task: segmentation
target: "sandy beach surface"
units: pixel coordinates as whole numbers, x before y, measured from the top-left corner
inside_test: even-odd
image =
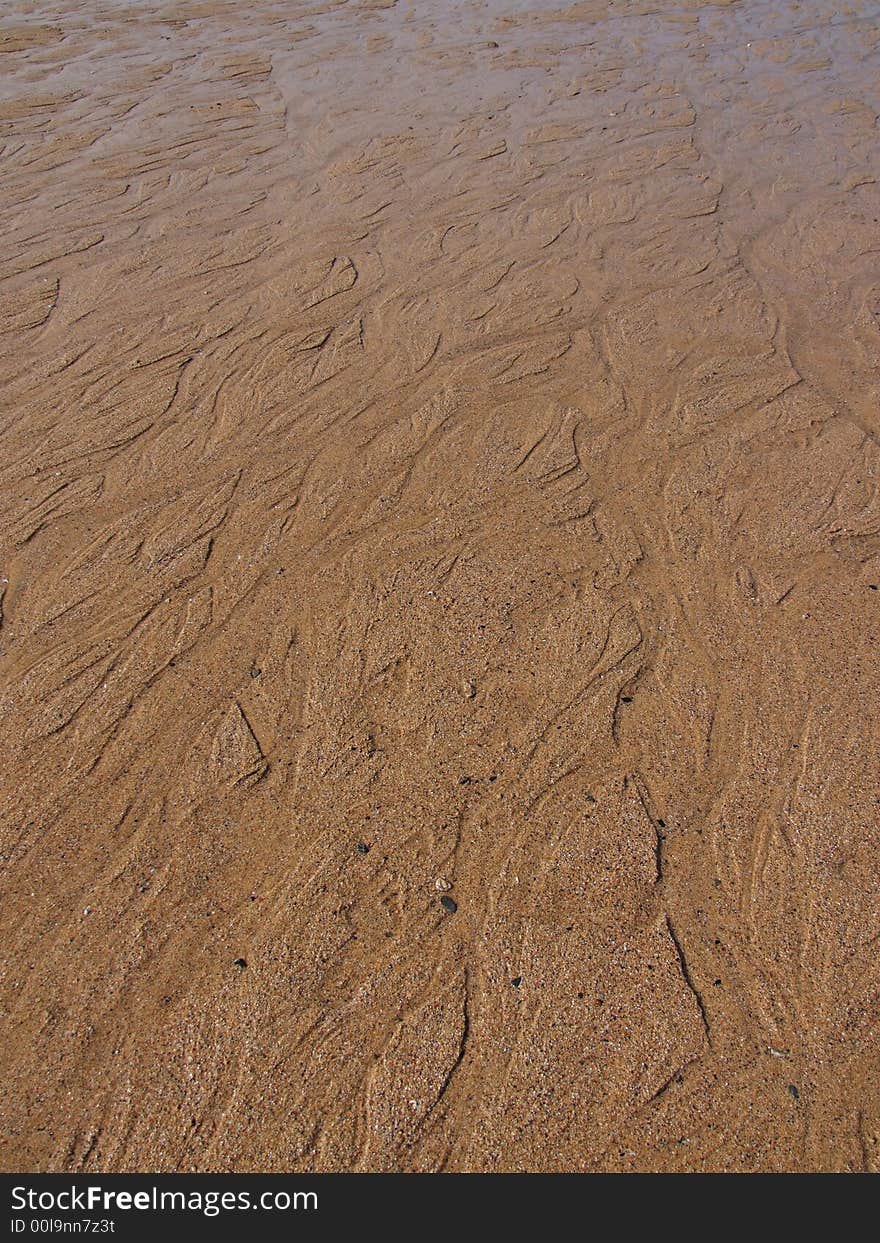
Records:
[[[880,5],[869,0],[307,0],[9,1],[0,16],[0,811],[3,1033],[0,1161],[6,1170],[580,1171],[880,1170],[880,828],[878,690],[880,666]]]

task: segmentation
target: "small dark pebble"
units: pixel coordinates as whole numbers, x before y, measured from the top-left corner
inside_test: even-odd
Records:
[[[363,842],[358,842],[356,848],[359,853],[364,855],[368,853],[370,849],[369,845]]]
[[[453,899],[447,895],[443,895],[440,899],[441,904],[444,908],[444,909],[450,913],[455,913],[457,910],[457,904],[454,899]]]
[[[800,1094],[798,1088],[793,1084],[788,1084],[788,1090],[791,1095],[795,1100],[799,1100]]]
[[[240,957],[235,959],[233,965],[242,970],[247,968],[248,964],[246,959]]]
[[[489,41],[486,46],[491,49],[497,49],[500,45],[495,41]]]
[[[255,679],[261,676],[261,671],[262,670],[255,666],[250,669],[250,678]]]
[[[519,988],[522,981],[522,976],[518,976],[511,979],[511,985],[515,988]]]
[[[459,785],[464,786],[469,785],[473,779],[469,776],[462,776],[459,780]]]
[[[587,793],[585,801],[589,804],[595,804],[597,800],[591,793]]]
[[[621,696],[621,703],[629,704],[633,702],[632,696]]]
[[[663,828],[667,827],[665,822],[662,818],[658,818],[657,824],[659,828]]]
[[[878,585],[876,584],[869,584],[869,589],[875,591],[879,590],[878,589]]]

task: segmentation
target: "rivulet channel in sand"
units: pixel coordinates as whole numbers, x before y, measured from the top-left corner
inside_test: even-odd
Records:
[[[0,603],[0,820],[4,1027],[0,1100],[3,1168],[51,1170],[852,1170],[880,1168],[880,903],[877,700],[880,563],[880,5],[864,0],[643,0],[116,3],[9,0],[0,18]]]

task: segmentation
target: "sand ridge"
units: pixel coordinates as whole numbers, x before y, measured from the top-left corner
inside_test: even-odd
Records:
[[[4,1168],[67,1170],[876,1170],[880,1161],[877,639],[880,574],[879,8],[870,3],[443,0],[330,3],[15,3],[0,21],[0,384],[2,391],[0,718],[4,1054],[0,1090]]]

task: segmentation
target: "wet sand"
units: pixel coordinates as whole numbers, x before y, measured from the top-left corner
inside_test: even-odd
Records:
[[[2,391],[0,730],[4,1051],[0,1098],[5,1170],[875,1170],[880,1168],[880,902],[877,696],[880,563],[880,6],[871,2],[555,0],[135,3],[12,1],[0,20],[0,387]]]

